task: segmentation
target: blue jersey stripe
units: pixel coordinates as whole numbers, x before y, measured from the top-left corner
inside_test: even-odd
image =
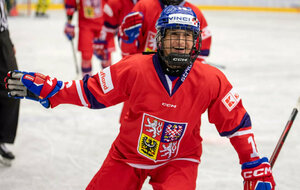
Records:
[[[85,75],[85,77],[83,79],[83,86],[85,94],[88,100],[91,105],[91,108],[94,109],[98,109],[105,108],[106,106],[97,101],[93,94],[90,92],[87,86],[87,82],[90,77],[91,76]]]
[[[249,127],[251,126],[251,120],[249,114],[246,112],[241,122],[238,126],[233,129],[233,130],[220,133],[220,136],[228,136],[233,134],[237,131],[242,128]]]

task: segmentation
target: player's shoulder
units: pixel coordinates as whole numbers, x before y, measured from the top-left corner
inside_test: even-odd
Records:
[[[188,7],[194,10],[200,10],[197,6],[189,2],[185,1],[184,5],[182,6],[187,7]]]
[[[104,3],[108,5],[112,8],[119,8],[117,7],[121,6],[123,5],[118,1],[120,0],[109,0]]]
[[[159,0],[140,0],[135,4],[138,5],[142,5],[140,4],[144,5],[148,5],[151,6],[155,4],[159,4]]]
[[[225,77],[224,73],[222,71],[215,67],[206,63],[204,63],[198,60],[196,60],[193,67],[198,74],[209,78],[221,78]]]
[[[139,59],[142,60],[151,58],[154,54],[148,54],[138,53],[134,53],[136,54],[129,55],[124,57],[122,60],[126,61],[139,60]]]
[[[120,61],[122,64],[126,64],[131,65],[129,66],[137,69],[141,67],[141,66],[145,66],[149,64],[152,64],[152,58],[154,54],[150,54],[146,55],[141,53],[137,53],[135,54],[126,56]]]
[[[152,1],[146,0],[139,0],[135,5],[133,9],[131,10],[135,11],[139,11],[145,13],[145,12],[149,12],[149,14],[155,10],[161,10],[160,4],[158,0],[157,1],[155,0],[150,0]]]
[[[200,8],[193,4],[189,2],[185,1],[185,4],[183,6],[191,8],[195,13],[197,16],[202,16],[203,15],[200,9]]]

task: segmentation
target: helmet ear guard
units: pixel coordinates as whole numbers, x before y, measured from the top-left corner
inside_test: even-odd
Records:
[[[202,42],[201,37],[200,24],[197,18],[195,13],[191,9],[187,7],[175,6],[170,5],[164,9],[159,18],[156,24],[157,33],[156,38],[158,54],[160,59],[162,63],[161,64],[165,74],[172,75],[180,76],[186,68],[194,62],[200,53],[201,43]],[[184,39],[170,39],[166,39],[167,31],[175,31],[175,33],[181,33],[181,36],[184,36]],[[180,43],[185,42],[185,50],[189,50],[187,52],[182,49],[181,45],[177,45],[181,51],[174,50],[173,46],[170,41],[169,47],[165,41],[167,40],[172,41],[176,41],[176,43]],[[192,44],[192,46],[187,49],[187,43]],[[169,53],[165,54],[168,47],[169,49]],[[186,36],[189,36],[192,35],[192,38]]]

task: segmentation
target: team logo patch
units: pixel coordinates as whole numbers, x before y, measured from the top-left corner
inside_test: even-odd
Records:
[[[148,114],[144,114],[141,128],[142,127],[138,145],[138,152],[142,155],[152,160],[157,161],[163,161],[168,160],[176,156],[178,152],[179,146],[181,140],[184,135],[185,130],[187,126],[187,123],[181,123],[168,121],[152,116]]]
[[[153,52],[157,49],[156,44],[156,34],[153,32],[149,31],[148,34],[145,47],[145,51],[148,52]]]
[[[240,97],[238,93],[233,89],[231,89],[228,93],[222,100],[222,101],[226,108],[230,111],[239,103],[240,99]]]
[[[209,29],[207,28],[209,27],[206,27],[202,29],[202,33],[201,34],[202,40],[204,40],[210,37],[211,37],[211,33]]]
[[[94,18],[98,18],[102,16],[103,14],[102,12],[102,8],[101,1],[93,0],[84,0],[82,1],[84,17],[87,18],[93,19]]]
[[[98,74],[99,79],[100,83],[102,89],[105,94],[112,90],[113,88],[114,90],[114,87],[112,81],[110,69],[110,67],[106,67],[108,68],[103,69],[103,71],[100,71]]]

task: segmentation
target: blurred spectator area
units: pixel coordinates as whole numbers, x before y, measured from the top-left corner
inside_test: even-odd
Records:
[[[271,11],[294,12],[300,12],[300,0],[187,0],[190,2],[199,6],[203,10],[236,10],[257,11]],[[17,0],[17,6],[18,10],[26,10],[30,9],[34,10],[37,2],[37,0]],[[49,9],[63,9],[63,0],[51,0],[51,3]]]

